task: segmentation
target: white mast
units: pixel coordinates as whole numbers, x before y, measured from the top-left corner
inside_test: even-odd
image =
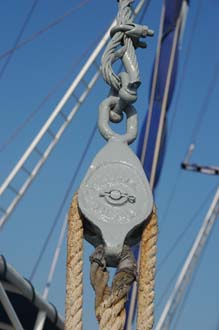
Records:
[[[172,293],[169,298],[162,313],[155,330],[166,330],[170,329],[171,322],[173,318],[177,308],[189,283],[203,249],[204,249],[206,243],[212,230],[216,220],[219,213],[219,187],[218,187],[210,207],[206,215],[200,230],[197,236],[190,252],[185,262]]]

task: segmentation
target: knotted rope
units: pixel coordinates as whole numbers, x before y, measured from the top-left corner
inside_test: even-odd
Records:
[[[109,274],[107,270],[104,255],[104,247],[99,245],[90,259],[91,263],[91,271],[90,275],[91,283],[95,291],[96,297],[95,303],[96,315],[99,325],[99,330],[123,330],[126,319],[125,304],[130,288],[136,277],[136,264],[130,248],[128,246],[124,246],[118,268],[112,283],[112,287],[110,289],[108,285]]]
[[[90,258],[91,264],[91,268],[90,279],[96,295],[95,306],[97,320],[99,321],[99,330],[123,330],[126,318],[125,305],[128,293],[132,284],[136,278],[136,264],[130,248],[124,245],[117,271],[114,278],[111,289],[108,285],[109,274],[106,268],[106,264],[103,246],[98,246],[93,254]],[[83,265],[83,229],[82,216],[78,208],[77,193],[73,199],[69,212],[68,222],[67,257],[66,293],[66,313],[65,330],[82,330],[82,315],[83,293],[83,275],[82,271]]]
[[[125,325],[126,318],[125,305],[128,293],[132,284],[136,278],[136,271],[134,258],[131,253],[129,247],[124,246],[119,265],[111,287],[108,286],[109,274],[106,268],[106,264],[103,246],[98,246],[90,259],[91,263],[91,268],[90,279],[96,295],[95,304],[96,316],[99,323],[99,330],[123,330]],[[68,223],[68,239],[66,289],[66,315],[65,330],[82,330],[82,326],[83,278],[82,268],[83,266],[83,229],[82,216],[78,208],[77,193],[73,199],[69,212]],[[157,235],[158,231],[156,210],[154,207],[152,215],[142,235],[139,272],[138,281],[138,301],[137,330],[149,330],[153,329],[154,317],[154,283],[155,275]]]

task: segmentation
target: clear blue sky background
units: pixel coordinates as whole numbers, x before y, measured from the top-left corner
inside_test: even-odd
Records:
[[[191,222],[193,215],[207,195],[218,182],[218,178],[180,171],[180,163],[183,159],[191,140],[192,133],[198,119],[213,74],[219,74],[218,20],[219,3],[215,0],[191,1],[180,57],[177,84],[169,115],[168,127],[176,110],[173,128],[169,130],[168,143],[163,170],[156,193],[156,203],[158,210],[160,229],[158,252],[158,266],[189,220],[192,224],[187,233],[175,248],[165,264],[158,272],[156,280],[156,321],[172,288],[177,274],[200,226],[210,202],[205,203],[195,222]],[[83,52],[103,34],[117,13],[117,0],[91,0],[89,3],[36,40],[14,53],[13,57],[0,81],[0,145],[2,146],[11,134],[40,103],[57,82],[64,77]],[[29,276],[47,234],[50,228],[97,117],[98,105],[108,93],[108,89],[101,78],[69,127],[38,176],[0,234],[0,253],[5,255],[9,263],[25,276]],[[211,330],[218,329],[219,307],[219,266],[217,256],[219,227],[217,222],[204,254],[184,308],[175,329],[180,330]],[[12,143],[0,151],[0,181],[3,181],[34,137],[84,63],[84,58],[81,63],[76,65],[69,77]],[[197,146],[191,161],[206,164],[219,165],[218,140],[219,136],[218,129],[219,118],[218,101],[219,80],[217,80],[207,103],[206,113],[197,136]],[[147,108],[150,77],[156,46],[162,0],[152,0],[143,23],[155,29],[155,37],[148,40],[148,49],[138,51],[142,84],[139,91],[139,99],[136,105],[141,123]],[[9,1],[1,2],[0,25],[0,54],[12,46],[19,30],[32,4],[31,0]],[[79,1],[40,0],[37,5],[32,17],[23,34],[24,39],[79,3]],[[64,243],[49,298],[58,308],[64,315],[66,242]],[[85,242],[84,270],[85,278],[85,304],[84,329],[96,329],[96,324],[93,305],[94,296],[89,283],[89,264],[88,257],[94,249]],[[70,203],[70,197],[33,282],[39,292],[43,291],[61,225]],[[93,157],[105,142],[97,133],[77,178],[72,195],[79,185]],[[12,193],[6,193],[1,200],[1,206],[6,205]],[[195,18],[199,19],[194,32],[192,28]],[[171,203],[169,201],[175,185],[176,189]],[[192,37],[192,45],[188,54],[189,41]],[[186,69],[183,73],[183,64],[187,60]],[[80,86],[77,91],[78,96],[82,90]],[[3,59],[0,63],[0,70],[4,63]],[[164,299],[159,301],[165,291]],[[42,148],[47,144],[45,139]],[[74,105],[72,101],[68,108]]]

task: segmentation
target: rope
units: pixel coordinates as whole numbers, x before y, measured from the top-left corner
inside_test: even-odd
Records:
[[[142,47],[143,45],[138,38],[148,35],[153,35],[153,32],[146,27],[140,27],[135,25],[131,26],[132,20],[132,15],[131,4],[134,0],[121,0],[119,3],[118,26],[115,26],[111,31],[112,40],[108,45],[102,58],[103,76],[109,85],[119,94],[120,100],[120,105],[129,104],[133,103],[137,97],[133,91],[136,91],[140,84],[137,60],[135,54],[135,47]],[[108,286],[109,274],[106,268],[107,262],[104,245],[99,245],[90,258],[91,263],[90,280],[96,295],[95,302],[96,317],[99,323],[99,330],[123,330],[126,322],[126,316],[125,305],[130,289],[136,278],[136,262],[129,246],[124,245],[120,256],[114,256],[118,259],[118,267],[111,287]],[[67,257],[66,321],[65,328],[67,330],[73,329],[82,330],[82,253],[83,227],[81,216],[78,208],[76,195],[73,201],[69,214],[68,252]],[[143,237],[143,246],[142,253],[146,254],[146,259],[141,260],[140,272],[146,270],[148,280],[145,285],[144,278],[141,279],[139,289],[143,292],[143,296],[139,293],[140,300],[143,305],[139,310],[140,316],[144,306],[145,294],[148,295],[146,304],[147,320],[151,330],[150,324],[153,324],[153,300],[154,280],[156,256],[157,222],[155,209]],[[116,76],[112,69],[112,64],[120,57],[127,72],[121,76]],[[122,44],[122,47],[116,51],[117,47]],[[129,94],[128,87],[130,87],[132,93]],[[124,97],[120,96],[125,91]]]
[[[108,285],[109,274],[106,268],[106,263],[104,255],[104,247],[100,244],[96,249],[92,256],[90,257],[91,265],[90,279],[96,295],[95,302],[96,317],[99,323],[99,330],[123,330],[124,328],[126,319],[125,304],[130,289],[132,284],[136,278],[136,263],[133,254],[128,246],[124,246],[121,256],[117,271],[113,280],[111,289]]]
[[[154,294],[155,274],[157,242],[158,227],[157,220],[156,208],[154,207],[150,220],[143,233],[141,243],[140,259],[139,276],[138,299],[137,327],[137,330],[150,330],[153,328],[154,318]]]
[[[104,248],[101,244],[90,258],[91,262],[91,271],[90,276],[91,282],[96,294],[95,306],[97,319],[99,322],[99,330],[123,330],[125,325],[126,316],[125,309],[125,304],[127,296],[132,284],[136,278],[136,265],[134,257],[129,247],[124,245],[117,271],[114,278],[111,289],[108,285],[109,274],[106,268],[106,264],[104,252]],[[66,313],[65,330],[82,330],[82,294],[83,289],[82,278],[83,276],[82,271],[83,263],[82,259],[83,251],[83,228],[82,217],[79,211],[77,199],[77,193],[73,199],[69,212],[68,222],[67,261],[66,292]]]
[[[83,286],[82,281],[83,273],[82,275],[83,261],[83,229],[82,220],[81,216],[79,212],[77,200],[77,193],[73,199],[69,212],[68,221],[67,253],[67,263],[66,286],[66,313],[65,330],[82,330],[82,294]]]

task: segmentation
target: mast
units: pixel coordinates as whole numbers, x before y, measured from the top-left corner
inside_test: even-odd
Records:
[[[166,330],[170,329],[171,322],[173,318],[178,305],[179,304],[188,285],[189,284],[198,261],[210,235],[214,225],[219,213],[219,185],[218,187],[208,211],[204,219],[203,223],[187,258],[185,262],[181,272],[178,278],[175,286],[173,291],[168,300],[161,316],[156,327],[156,330]]]

